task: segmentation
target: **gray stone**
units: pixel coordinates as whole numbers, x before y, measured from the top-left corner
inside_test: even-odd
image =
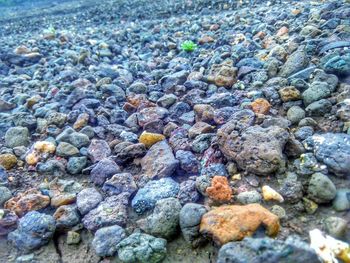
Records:
[[[317,117],[321,117],[330,112],[332,108],[332,105],[330,101],[326,99],[322,99],[318,101],[316,101],[308,105],[305,109],[307,116]]]
[[[10,199],[12,197],[12,193],[11,192],[8,188],[4,186],[0,186],[0,207],[2,207],[6,201]]]
[[[87,163],[87,159],[84,155],[83,157],[70,157],[67,164],[67,169],[69,173],[73,174],[77,174],[81,173],[81,172],[86,165]]]
[[[82,215],[86,214],[97,206],[103,199],[102,195],[94,188],[86,188],[84,189],[78,193],[76,202],[79,210]]]
[[[331,201],[335,198],[336,194],[336,188],[332,181],[325,175],[321,173],[316,173],[311,176],[311,177],[307,191],[310,198],[311,199],[318,203],[327,203]]]
[[[59,156],[64,157],[68,157],[73,156],[79,154],[79,149],[72,145],[68,143],[64,142],[60,142],[56,148],[56,154]]]
[[[324,226],[327,233],[332,236],[339,239],[340,238],[341,238],[345,235],[347,228],[347,220],[344,219],[339,217],[335,217],[331,216],[333,217],[327,217],[324,221]]]
[[[29,144],[29,132],[28,128],[24,127],[13,127],[9,129],[8,129],[5,135],[5,145],[10,148],[13,148],[19,146],[28,146]]]
[[[117,225],[106,227],[100,229],[96,231],[94,238],[92,242],[92,245],[97,255],[102,257],[109,256],[113,256],[117,253],[118,245],[126,236],[125,230],[121,227]]]
[[[286,62],[282,67],[279,73],[279,76],[284,77],[288,77],[293,74],[304,69],[308,64],[309,62],[309,60],[305,52],[297,50],[292,54],[291,54]]]
[[[292,106],[292,107],[288,109],[287,114],[287,118],[292,124],[296,124],[300,122],[304,117],[305,119],[305,112],[301,107],[297,106]]]
[[[244,205],[254,203],[261,203],[262,199],[262,197],[260,193],[255,190],[250,190],[252,191],[247,191],[239,193],[237,196],[237,201]]]
[[[336,196],[334,200],[333,201],[333,208],[338,212],[350,210],[350,189],[338,189],[336,193]]]
[[[105,182],[102,188],[103,191],[110,195],[117,195],[121,193],[129,193],[131,197],[131,195],[138,189],[133,177],[130,173],[121,173],[113,175],[110,179]]]
[[[120,171],[120,167],[112,160],[106,158],[101,160],[100,160],[95,167],[91,170],[90,175],[91,181],[97,185],[101,186],[102,185],[103,185],[106,180],[110,178],[115,174],[119,173]]]

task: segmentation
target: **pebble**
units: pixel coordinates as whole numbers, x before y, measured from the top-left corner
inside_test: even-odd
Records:
[[[307,191],[310,198],[313,200],[317,203],[326,203],[331,201],[335,198],[336,194],[336,188],[332,181],[325,175],[321,173],[316,173],[311,176],[311,177]]]
[[[117,225],[113,225],[115,226],[111,226],[98,229],[95,234],[94,238],[92,242],[92,245],[97,255],[101,257],[112,256],[113,256],[117,253],[118,245],[126,236],[125,230],[121,227]]]
[[[342,189],[337,189],[335,199],[334,197],[333,203],[333,207],[336,211],[340,212],[341,211],[346,211],[350,209],[350,189],[346,189],[344,188]]]
[[[262,188],[262,194],[264,201],[276,201],[280,203],[284,202],[284,199],[282,195],[280,194],[275,190],[269,186],[265,185]]]

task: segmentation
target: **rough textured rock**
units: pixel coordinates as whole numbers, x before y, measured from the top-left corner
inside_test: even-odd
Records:
[[[138,189],[133,177],[130,173],[120,173],[112,176],[112,178],[106,181],[103,186],[102,190],[110,195],[117,195],[121,193],[126,193],[130,194],[130,197]]]
[[[142,219],[137,222],[140,228],[147,233],[157,237],[161,237],[167,239],[171,239],[177,233],[179,222],[179,216],[181,208],[181,205],[178,199],[172,197],[157,201],[154,208],[153,213],[144,219]]]
[[[92,169],[90,174],[91,180],[94,183],[101,186],[106,180],[110,178],[115,174],[119,173],[120,171],[120,167],[112,160],[106,158],[99,161],[96,166]]]
[[[218,131],[218,140],[220,148],[227,158],[235,161],[241,169],[260,175],[268,175],[277,171],[282,166],[285,164],[285,158],[283,154],[283,149],[288,139],[289,135],[286,130],[276,126],[272,126],[267,128],[263,128],[259,126],[255,126],[249,127],[243,130],[236,124],[236,120],[233,120],[224,125]]]
[[[55,231],[56,227],[54,218],[52,216],[39,213],[40,212],[32,211],[27,213],[24,217],[20,219],[18,229],[12,232],[8,235],[8,239],[20,250],[26,251],[30,251],[38,248],[48,243],[52,237]]]
[[[230,200],[232,196],[232,190],[226,177],[222,176],[214,176],[211,181],[211,185],[207,188],[206,187],[206,192],[209,197],[210,198],[215,201],[225,202]]]
[[[8,147],[13,148],[19,146],[28,146],[29,144],[29,132],[28,128],[24,127],[13,127],[9,129],[8,129],[5,135],[5,145]]]
[[[113,226],[112,226],[101,228],[96,231],[94,238],[92,242],[92,245],[98,256],[102,256],[103,257],[108,256],[112,256],[116,254],[118,247],[118,245],[126,236],[125,230],[121,227],[117,225]]]
[[[167,177],[171,176],[177,167],[179,163],[175,158],[171,148],[166,141],[162,141],[153,145],[147,153],[142,159],[141,163],[143,171],[146,177],[150,179]]]
[[[103,140],[92,140],[90,145],[88,149],[88,154],[93,163],[95,163],[102,160],[107,157],[111,154],[111,150],[107,142]]]
[[[246,238],[239,242],[230,242],[221,247],[218,257],[218,263],[243,263],[247,262],[254,263],[264,262],[271,263],[279,262],[283,263],[296,262],[300,262],[321,263],[315,251],[306,243],[295,237],[289,237],[286,241],[276,240],[268,238]]]
[[[164,259],[166,252],[166,248],[167,240],[160,238],[156,238],[150,235],[146,234],[139,233],[135,233],[120,242],[118,246],[118,256],[121,261],[126,262],[154,263],[160,262]]]
[[[132,200],[132,206],[135,211],[140,214],[144,213],[144,212],[153,208],[158,200],[159,200],[171,197],[176,197],[179,191],[179,184],[170,178],[162,178],[162,179],[150,181],[144,187],[139,189],[135,196]]]
[[[272,236],[277,236],[280,226],[278,217],[270,212],[259,204],[250,204],[245,206],[229,205],[215,208],[203,215],[200,226],[200,234],[211,236],[216,243],[221,245],[231,241],[241,240],[246,237],[253,235],[256,230],[261,226],[265,226],[267,235]]]
[[[326,203],[331,201],[335,198],[336,194],[336,188],[332,181],[325,175],[321,173],[316,173],[311,176],[311,177],[307,191],[310,198],[316,202],[319,203]]]

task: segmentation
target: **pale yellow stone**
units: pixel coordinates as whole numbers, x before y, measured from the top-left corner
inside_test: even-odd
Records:
[[[281,203],[285,200],[284,199],[277,191],[273,189],[269,186],[266,185],[262,187],[262,195],[265,201],[277,201]]]
[[[52,142],[46,141],[39,141],[34,144],[34,150],[41,153],[51,153],[51,154],[55,152],[56,147]]]
[[[140,136],[139,138],[139,142],[144,144],[146,147],[150,147],[154,144],[165,139],[165,136],[161,134],[146,132],[148,131],[144,131]]]
[[[36,154],[32,152],[33,153],[29,153],[26,157],[26,161],[28,165],[36,165],[39,160],[37,155]]]

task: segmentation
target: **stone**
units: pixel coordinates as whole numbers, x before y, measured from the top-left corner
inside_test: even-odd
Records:
[[[199,162],[194,154],[190,151],[189,151],[180,150],[176,151],[176,158],[179,162],[180,169],[187,173],[193,175],[197,175],[199,172],[200,163]]]
[[[79,149],[72,145],[68,143],[64,142],[60,142],[57,147],[56,150],[56,154],[59,156],[64,157],[68,157],[72,156],[80,154],[79,153]]]
[[[3,153],[5,154],[0,154],[0,165],[6,169],[7,170],[9,170],[16,166],[17,162],[17,159],[15,155],[8,153]]]
[[[67,233],[67,237],[66,241],[68,245],[75,245],[80,243],[81,239],[81,237],[79,233],[74,231],[68,231]]]
[[[157,238],[147,234],[139,233],[134,233],[120,242],[118,245],[118,255],[119,259],[123,262],[129,262],[152,263],[159,263],[165,258],[166,254],[166,249],[167,241],[161,238]]]
[[[112,256],[116,254],[118,248],[118,244],[127,236],[124,229],[117,225],[113,225],[115,226],[111,226],[98,229],[95,234],[94,238],[92,242],[92,245],[97,255],[101,257]]]
[[[177,197],[182,205],[183,205],[190,202],[196,202],[200,199],[200,195],[196,188],[196,184],[194,180],[187,180],[180,183],[180,188]]]
[[[28,128],[24,127],[13,127],[9,129],[8,129],[5,135],[5,145],[10,148],[13,148],[19,146],[28,146],[29,144],[29,132]]]
[[[287,141],[289,136],[288,132],[284,129],[276,126],[272,126],[265,128],[258,126],[252,126],[242,130],[240,134],[237,135],[237,129],[239,132],[239,124],[234,121],[230,121],[219,129],[217,133],[219,146],[221,150],[229,160],[235,161],[240,169],[259,175],[268,175],[277,171],[281,166],[283,167],[285,163],[285,158],[283,154],[283,149]]]
[[[331,216],[332,217],[327,217],[324,221],[324,226],[327,233],[332,236],[336,238],[341,238],[345,235],[347,228],[347,220],[343,219],[343,218]]]
[[[22,193],[18,193],[15,197],[13,197],[6,202],[4,206],[5,209],[10,209],[8,210],[13,211],[20,217],[26,214],[27,212],[35,210],[39,210],[46,207],[50,204],[50,199],[51,198],[46,195],[44,195],[39,191],[33,188],[26,191]]]
[[[213,126],[210,125],[204,122],[196,122],[189,130],[189,138],[193,139],[194,138],[198,135],[205,133],[209,133],[213,132]]]
[[[100,160],[95,167],[91,170],[90,175],[91,181],[97,185],[101,186],[102,185],[103,185],[106,180],[110,178],[115,174],[119,173],[120,171],[120,167],[112,160],[106,158],[101,160]]]
[[[314,173],[311,177],[307,191],[308,192],[308,196],[317,203],[321,204],[322,203],[327,203],[331,201],[335,198],[336,194],[336,188],[332,181],[325,175],[321,173]]]
[[[279,75],[281,77],[288,77],[293,74],[307,67],[309,60],[306,53],[303,51],[298,50],[289,56],[286,62],[282,67],[280,70]]]
[[[108,194],[109,195],[117,195],[121,193],[127,193],[131,195],[136,192],[138,188],[136,184],[132,175],[133,174],[127,173],[119,173],[114,175],[103,184],[102,190]]]
[[[245,237],[253,235],[256,230],[261,226],[264,226],[266,230],[266,234],[270,236],[276,236],[280,228],[279,218],[263,207],[258,204],[249,204],[244,206],[232,205],[223,206],[215,208],[204,214],[201,220],[200,229],[201,234],[210,236],[218,245],[222,245],[231,241],[238,241],[244,239]]]
[[[0,207],[2,207],[6,201],[10,199],[12,197],[12,193],[11,192],[9,188],[8,190],[8,188],[4,186],[0,186]]]
[[[123,164],[132,161],[136,158],[138,158],[142,157],[146,154],[147,150],[144,144],[140,143],[135,143],[137,144],[130,144],[125,147],[124,147],[118,152],[116,156],[116,160],[118,163],[119,164]],[[118,144],[114,150],[116,151]]]
[[[80,216],[78,212],[77,207],[74,205],[63,205],[59,207],[58,207],[53,216],[56,221],[56,225],[57,229],[62,230],[70,229],[71,228],[80,223]]]
[[[296,174],[294,173],[287,173],[286,177],[283,181],[279,192],[280,192],[285,200],[291,203],[297,203],[303,196],[303,188],[302,184],[298,179]]]
[[[251,107],[254,112],[255,113],[259,114],[263,114],[265,115],[269,113],[271,106],[271,105],[267,100],[262,98],[258,98],[251,103]]]
[[[284,199],[282,195],[280,194],[275,190],[269,186],[265,185],[262,188],[262,194],[264,201],[276,201],[281,203],[284,202]]]
[[[327,133],[323,134],[316,134],[306,140],[304,143],[305,148],[313,151],[317,160],[323,162],[331,172],[335,174],[340,176],[344,175],[349,176],[350,174],[350,135],[341,133]]]
[[[100,228],[114,225],[125,226],[127,218],[128,194],[119,194],[121,195],[107,197],[105,200],[100,202],[97,207],[91,210],[83,217],[82,222],[85,228],[91,231],[95,231]]]
[[[257,203],[261,203],[262,199],[262,198],[261,194],[258,191],[254,190],[250,190],[252,191],[247,191],[239,193],[236,197],[238,202],[243,205]]]
[[[88,212],[97,207],[97,206],[103,199],[102,195],[99,193],[97,189],[93,188],[86,188],[81,191],[77,194],[76,201],[77,207],[80,213],[83,215],[87,214]]]
[[[208,80],[218,86],[229,87],[231,87],[236,81],[237,69],[232,66],[233,65],[232,61],[228,60],[220,64],[213,64],[211,68],[208,76]]]
[[[137,214],[142,214],[147,211],[153,209],[157,201],[167,198],[172,197],[176,197],[179,191],[179,184],[170,178],[161,178],[163,179],[149,181],[144,187],[139,189],[135,196],[132,200],[132,207]]]
[[[81,173],[82,169],[83,170],[87,163],[87,157],[83,156],[81,157],[70,157],[67,164],[67,170],[69,173],[74,175],[77,174]]]
[[[104,159],[110,155],[111,154],[111,150],[107,142],[103,140],[99,140],[93,139],[95,140],[92,140],[90,145],[88,148],[88,155],[92,162],[95,163],[100,161]]]
[[[200,235],[199,231],[201,219],[203,215],[207,212],[206,208],[202,205],[194,203],[186,203],[181,209],[179,217],[179,221],[182,234],[185,240],[194,247],[198,246],[205,241],[203,237]]]
[[[305,112],[301,107],[297,106],[293,106],[289,108],[287,112],[287,119],[293,124],[298,124],[301,120],[305,118],[306,113]]]
[[[6,236],[9,233],[15,230],[17,227],[18,216],[13,212],[9,210],[4,209],[0,209],[0,239],[2,236]]]
[[[53,154],[55,152],[56,148],[55,144],[51,143],[53,142],[45,141],[38,141],[34,143],[33,148],[36,152],[41,153],[46,153]]]
[[[179,161],[175,159],[172,149],[166,141],[162,141],[153,145],[142,159],[141,161],[142,171],[147,179],[151,179],[167,177],[171,176],[174,172],[178,166]]]
[[[344,188],[342,189],[337,189],[336,195],[333,201],[333,206],[334,210],[338,211],[338,212],[350,210],[350,189],[346,189]]]
[[[138,226],[145,232],[156,237],[159,237],[167,239],[172,239],[176,234],[178,229],[179,223],[179,216],[181,208],[181,205],[178,199],[171,197],[170,198],[162,199],[156,202],[154,209],[152,214],[143,219],[137,221]]]
[[[165,139],[165,136],[161,134],[153,133],[145,131],[140,135],[139,140],[139,142],[144,144],[145,146],[149,148],[156,143],[161,141]]]
[[[46,244],[51,240],[55,231],[56,227],[54,218],[52,216],[40,213],[36,211],[31,211],[21,218],[19,222],[18,229],[12,232],[8,236],[8,240],[12,242],[19,250],[27,251],[31,251],[37,249]]]
[[[282,88],[279,91],[280,96],[283,102],[285,102],[299,100],[301,97],[300,91],[293,86],[290,86]]]
[[[309,214],[313,214],[317,211],[318,207],[318,204],[315,202],[305,197],[302,198],[304,208],[307,213]]]
[[[243,263],[247,262],[256,263],[260,262],[273,263],[277,262],[281,263],[300,262],[321,263],[321,262],[316,253],[310,246],[299,238],[297,237],[291,236],[285,241],[272,239],[267,237],[263,238],[246,238],[240,242],[230,242],[221,247],[219,251],[217,263]]]
[[[233,191],[232,190],[226,177],[224,176],[214,176],[211,181],[211,185],[207,188],[206,187],[206,192],[209,198],[210,198],[215,201],[222,202],[226,202],[230,200],[231,200]]]

